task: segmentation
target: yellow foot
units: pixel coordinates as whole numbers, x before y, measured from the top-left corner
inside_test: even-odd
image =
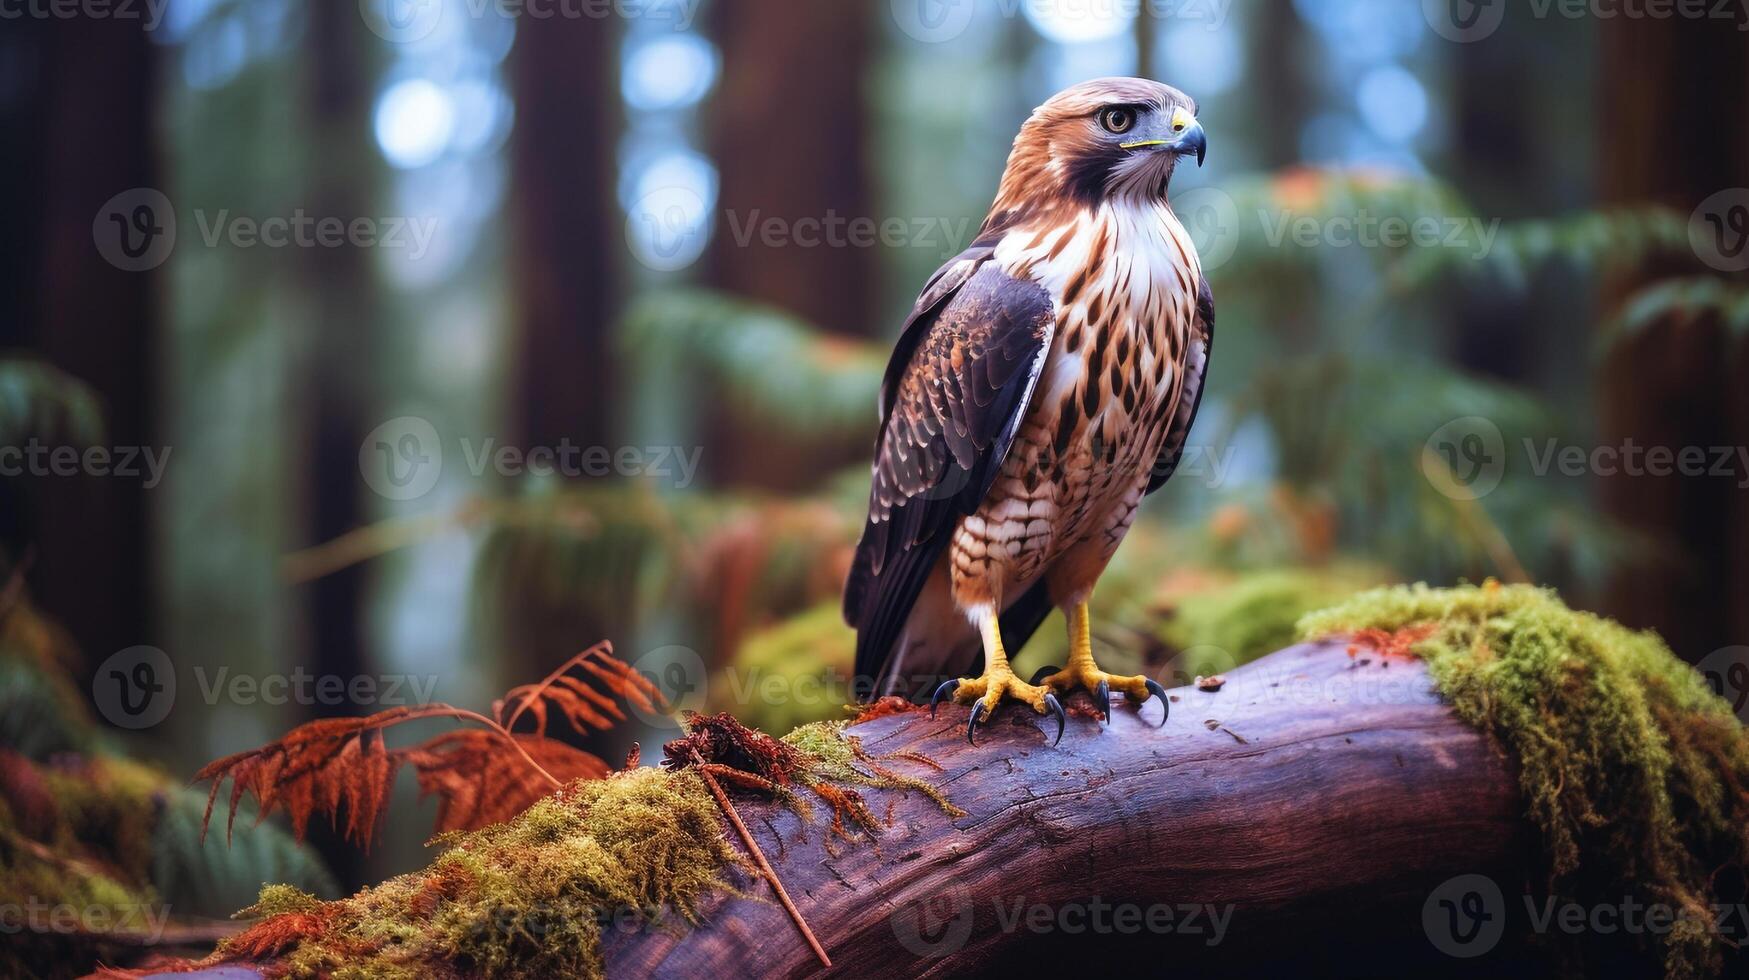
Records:
[[[1056,742],[1061,740],[1067,717],[1060,703],[1051,690],[1021,681],[1004,662],[989,668],[983,676],[971,679],[952,679],[939,686],[932,697],[931,708],[932,718],[939,703],[950,694],[955,703],[973,706],[966,733],[969,742],[975,744],[974,733],[979,721],[993,716],[996,709],[1005,698],[1022,702],[1040,714],[1049,713],[1057,720]]]
[[[1158,697],[1163,706],[1162,727],[1170,711],[1169,701],[1163,687],[1155,681],[1143,676],[1120,676],[1110,674],[1099,668],[1092,656],[1090,617],[1087,604],[1084,598],[1067,610],[1070,639],[1070,650],[1067,665],[1060,669],[1046,668],[1034,676],[1033,682],[1053,691],[1066,691],[1076,688],[1086,689],[1092,696],[1095,706],[1107,720],[1110,716],[1109,698],[1112,690],[1121,691],[1133,702],[1143,706],[1150,697]]]
[[[1162,726],[1170,710],[1167,696],[1163,687],[1155,681],[1144,676],[1124,676],[1111,674],[1101,669],[1089,658],[1074,658],[1063,668],[1045,668],[1033,681],[1050,691],[1065,692],[1078,688],[1086,690],[1092,697],[1095,706],[1105,718],[1110,718],[1110,694],[1115,691],[1123,693],[1133,703],[1143,706],[1150,697],[1158,697],[1163,707]]]

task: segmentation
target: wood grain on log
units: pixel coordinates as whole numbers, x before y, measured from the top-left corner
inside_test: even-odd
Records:
[[[781,806],[740,799],[736,805],[842,975],[970,975],[1009,969],[1143,967],[1151,974],[1189,966],[1205,972],[1248,972],[1267,967],[1392,973],[1412,963],[1449,971],[1478,965],[1441,954],[1423,931],[1423,912],[1434,889],[1460,874],[1486,874],[1508,890],[1522,879],[1529,834],[1512,765],[1438,700],[1420,661],[1349,653],[1342,644],[1312,644],[1285,650],[1230,673],[1221,691],[1179,688],[1164,728],[1157,701],[1138,710],[1119,701],[1107,726],[1076,715],[1056,748],[1030,711],[1006,706],[973,747],[963,737],[967,709],[945,706],[935,721],[925,711],[878,719],[851,729],[873,754],[919,751],[946,767],[932,777],[968,815],[953,820],[920,795],[865,792],[876,814],[891,813],[890,827],[874,842],[846,843]],[[777,904],[752,880],[746,897],[718,898],[699,929],[611,931],[606,943],[608,976],[795,977],[818,974],[820,966]]]

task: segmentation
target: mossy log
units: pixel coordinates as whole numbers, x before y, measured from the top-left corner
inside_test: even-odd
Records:
[[[848,729],[875,755],[914,750],[945,768],[935,779],[966,816],[952,820],[919,794],[867,794],[890,825],[874,843],[843,841],[780,805],[738,802],[743,816],[842,976],[968,975],[1015,968],[1176,969],[1242,973],[1268,967],[1337,969],[1349,975],[1416,965],[1457,972],[1478,964],[1445,956],[1427,937],[1422,914],[1436,888],[1460,875],[1485,874],[1513,895],[1534,844],[1512,763],[1440,701],[1420,661],[1324,642],[1284,650],[1230,673],[1219,691],[1179,688],[1163,728],[1157,700],[1139,710],[1119,700],[1104,727],[1078,694],[1061,744],[1051,747],[1048,722],[1010,706],[969,746],[964,707],[890,715]],[[610,929],[603,942],[608,976],[810,976],[821,968],[781,908],[755,883],[748,897],[719,897],[706,904],[704,926],[690,930]],[[1510,940],[1490,951],[1490,966],[1519,962]]]
[[[737,793],[734,804],[802,913],[843,976],[969,976],[1039,970],[1253,975],[1266,970],[1360,975],[1500,973],[1538,975],[1548,966],[1548,953],[1507,931],[1460,951],[1488,953],[1481,960],[1452,957],[1435,942],[1423,917],[1462,875],[1486,875],[1509,899],[1530,889],[1536,849],[1514,764],[1436,696],[1422,660],[1317,642],[1283,650],[1232,672],[1218,690],[1176,688],[1164,727],[1157,700],[1139,709],[1118,699],[1108,723],[1098,722],[1083,694],[1070,697],[1068,730],[1053,748],[1045,720],[1010,705],[968,745],[965,707],[903,711],[848,728],[874,756],[914,752],[944,767],[938,774],[913,761],[889,764],[930,778],[966,816],[954,819],[924,793],[860,789],[884,829],[874,840],[835,833],[819,813],[805,821],[791,805]],[[740,892],[709,892],[698,905],[700,924],[604,923],[601,948],[607,977],[821,976],[820,964],[763,882],[749,874],[729,872]],[[236,964],[194,975],[231,979],[256,972]],[[453,975],[438,963],[431,976]]]

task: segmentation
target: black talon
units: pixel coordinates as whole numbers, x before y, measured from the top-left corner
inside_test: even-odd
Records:
[[[938,686],[932,697],[931,704],[931,719],[934,720],[939,703],[948,695],[952,693],[962,682],[958,679],[949,679]]]
[[[1099,710],[1103,719],[1110,721],[1110,689],[1108,681],[1101,679],[1093,695],[1095,707]]]
[[[1056,738],[1052,743],[1053,747],[1059,743],[1063,734],[1066,722],[1066,714],[1062,706],[1054,694],[1047,693],[1044,698],[1044,702],[1048,710],[1056,719],[1058,727]]]
[[[974,733],[975,727],[985,711],[984,701],[981,698],[974,704],[966,732],[969,744],[975,745]]]
[[[1169,702],[1165,689],[1157,682],[1151,679],[1144,678],[1146,687],[1152,697],[1156,697],[1161,701],[1163,708],[1163,714],[1160,727],[1164,726],[1170,711]]]
[[[1037,687],[1044,678],[1058,672],[1061,668],[1047,665],[1037,670],[1030,680],[1030,684]]]

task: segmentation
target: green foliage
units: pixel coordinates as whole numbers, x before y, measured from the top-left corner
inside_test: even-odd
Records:
[[[641,485],[607,484],[572,490],[537,489],[491,520],[474,569],[476,614],[480,627],[515,648],[528,649],[554,635],[636,638],[647,628],[684,635],[712,665],[730,654],[744,632],[807,608],[838,592],[837,557],[852,545],[859,519],[837,495],[786,501],[727,494],[658,494]]]
[[[624,348],[684,391],[688,381],[700,382],[740,415],[741,420],[793,438],[863,441],[873,436],[876,398],[885,364],[884,352],[864,342],[836,339],[818,329],[775,310],[704,290],[667,290],[640,298],[626,315],[621,329]],[[717,412],[719,405],[699,406],[707,416]]]
[[[857,699],[849,684],[854,661],[855,633],[844,621],[838,600],[827,600],[798,615],[747,636],[733,660],[711,684],[712,710],[729,711],[742,721],[757,728],[781,732],[807,723],[842,718],[844,707]]]
[[[149,880],[155,892],[166,897],[178,914],[214,917],[225,915],[249,901],[264,881],[285,882],[327,897],[339,894],[340,887],[314,851],[274,824],[258,823],[247,832],[237,832],[228,842],[223,835],[204,833],[207,793],[163,778],[154,786],[151,833]],[[244,820],[256,821],[252,806],[244,810]]]
[[[1372,569],[1340,567],[1332,568],[1286,568],[1249,572],[1200,584],[1193,588],[1172,591],[1169,610],[1158,628],[1163,640],[1182,654],[1173,661],[1177,669],[1176,684],[1189,684],[1197,675],[1211,675],[1251,661],[1292,644],[1297,636],[1296,623],[1306,614],[1331,606],[1363,587],[1380,582],[1380,572]]]
[[[1522,391],[1460,374],[1428,361],[1329,354],[1311,356],[1258,372],[1235,397],[1223,442],[1248,421],[1263,423],[1276,453],[1276,476],[1300,502],[1329,509],[1341,549],[1436,579],[1514,574],[1519,566],[1541,571],[1569,568],[1593,585],[1613,560],[1633,545],[1622,530],[1594,515],[1579,485],[1531,470],[1522,448],[1561,430],[1550,411]],[[1474,417],[1501,433],[1490,458],[1503,469],[1500,484],[1476,500],[1450,493],[1437,468],[1443,464],[1429,440],[1445,425]],[[1289,551],[1274,558],[1294,562],[1325,557]]]
[[[22,446],[34,439],[46,444],[84,446],[96,444],[102,440],[103,426],[99,398],[85,383],[45,363],[29,360],[0,358],[0,446]]]
[[[1553,892],[1583,903],[1620,901],[1625,887],[1639,901],[1661,903],[1679,914],[1676,928],[1664,937],[1666,974],[1673,977],[1718,973],[1725,941],[1711,929],[1713,903],[1729,899],[1714,892],[1715,870],[1749,863],[1749,734],[1698,673],[1676,658],[1654,633],[1636,633],[1608,620],[1567,608],[1551,590],[1490,585],[1441,590],[1418,586],[1375,590],[1301,620],[1300,633],[1310,639],[1368,630],[1399,631],[1426,662],[1435,685],[1462,718],[1488,733],[1517,760],[1529,815],[1541,832]]]
[[[1599,335],[1598,350],[1605,353],[1616,345],[1654,329],[1670,325],[1684,326],[1715,320],[1734,341],[1749,337],[1749,287],[1719,279],[1698,277],[1663,280],[1641,289],[1629,297]]]
[[[143,916],[220,916],[247,900],[265,879],[284,880],[327,895],[339,890],[317,857],[274,826],[259,826],[228,849],[222,837],[201,840],[206,797],[153,767],[131,761],[111,751],[70,674],[79,655],[64,631],[40,614],[25,595],[16,592],[0,610],[0,762],[6,770],[0,792],[0,895],[81,909],[126,929],[147,929]],[[104,935],[25,935],[0,954],[0,975],[25,975],[25,964],[62,963],[68,975],[84,971]]]

